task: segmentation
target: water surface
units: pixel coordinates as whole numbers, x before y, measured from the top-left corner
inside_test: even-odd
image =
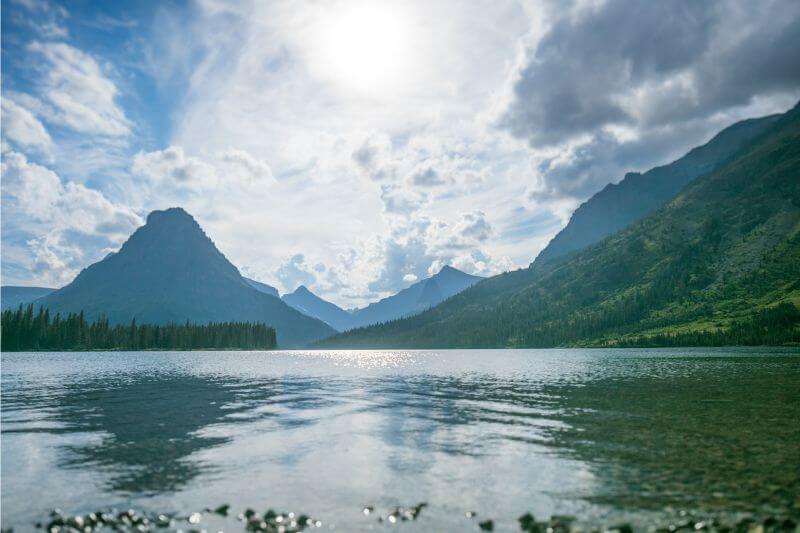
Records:
[[[396,526],[410,531],[479,529],[467,510],[495,520],[496,530],[517,530],[516,518],[527,510],[539,517],[568,513],[590,523],[630,522],[643,525],[687,510],[700,513],[798,514],[800,505],[800,357],[796,350],[752,349],[673,349],[665,350],[515,350],[74,353],[2,354],[2,526],[24,531],[55,506],[74,514],[109,507],[185,512],[229,502],[237,513],[246,507],[301,511],[347,532],[387,528],[360,510],[372,505],[378,514],[398,505],[429,504],[417,521]],[[220,524],[209,518],[212,525],[241,531],[235,520]]]

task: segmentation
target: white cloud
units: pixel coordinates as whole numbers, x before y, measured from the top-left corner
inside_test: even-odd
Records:
[[[270,184],[274,181],[270,167],[266,162],[257,159],[245,151],[230,149],[211,158],[207,159],[186,155],[181,146],[171,146],[165,149],[149,152],[140,152],[134,157],[131,171],[136,175],[148,178],[151,185],[159,187],[173,187],[197,192],[221,187],[228,188],[239,185]],[[158,189],[157,193],[162,193],[164,189]]]
[[[311,266],[306,263],[304,254],[295,254],[283,262],[278,268],[276,274],[281,283],[284,293],[293,292],[299,285],[313,285],[316,281],[316,277]]]
[[[6,96],[2,98],[2,131],[4,139],[8,139],[18,147],[24,149],[32,150],[44,155],[49,159],[52,158],[53,141],[43,124],[26,108],[16,103],[10,97]]]
[[[30,12],[27,16],[22,19],[24,23],[33,29],[38,36],[54,39],[63,39],[68,37],[69,33],[64,24],[64,19],[69,18],[69,13],[66,8],[61,5],[54,4],[45,0],[15,0],[14,3],[19,5]]]
[[[428,200],[429,196],[425,193],[412,190],[396,185],[381,185],[381,198],[384,202],[385,210],[388,214],[396,214],[405,215],[420,210]]]
[[[23,235],[29,248],[24,258],[37,283],[59,286],[71,280],[77,272],[91,261],[100,260],[102,251],[110,245],[120,245],[142,222],[141,218],[128,207],[110,201],[100,192],[73,182],[63,182],[53,171],[30,161],[22,154],[12,151],[3,152],[2,172],[3,239],[5,243],[13,235],[17,241]]]
[[[662,162],[738,118],[779,110],[791,103],[774,95],[796,89],[790,66],[793,16],[782,17],[771,36],[770,13],[793,13],[791,1],[770,0],[758,14],[745,2],[726,0],[707,9],[693,3],[673,17],[649,16],[670,9],[636,2],[573,2],[478,0],[467,5],[419,0],[404,1],[396,21],[385,16],[388,3],[347,0],[307,3],[202,0],[185,12],[167,5],[156,10],[151,31],[127,43],[136,53],[117,48],[105,56],[121,60],[114,65],[64,43],[32,43],[37,93],[12,94],[12,102],[46,125],[54,137],[58,175],[101,186],[111,206],[128,205],[138,213],[179,204],[191,212],[223,251],[242,270],[289,291],[301,282],[343,306],[361,305],[429,275],[446,264],[484,275],[529,262],[580,201],[626,172]],[[149,73],[157,90],[180,96],[169,113],[169,139],[157,146],[131,123],[132,110],[121,109],[120,84]],[[60,253],[76,264],[75,238],[64,231],[55,238],[33,235],[42,264],[55,265]],[[27,170],[79,204],[97,199],[39,167]],[[16,149],[43,150],[46,142],[35,126],[7,138]],[[34,184],[20,186],[19,197],[39,195],[70,218],[75,214]],[[721,14],[741,22],[722,32],[703,33],[702,23]],[[716,58],[736,67],[736,53],[747,59],[748,70],[714,69]],[[701,123],[678,113],[696,97]],[[658,128],[664,118],[677,117],[679,127]],[[741,79],[755,64],[766,76]],[[654,47],[652,35],[662,35],[672,46]],[[698,94],[698,71],[711,90]],[[609,16],[626,6],[635,17]],[[106,214],[104,228],[111,233],[115,218]],[[65,141],[59,125],[78,133]],[[620,40],[603,31],[622,27]],[[703,66],[687,73],[684,64]]]
[[[320,45],[325,38],[314,33],[321,20],[337,20],[362,4],[355,0],[338,0],[327,4],[202,2],[198,5],[197,18],[179,24],[171,17],[162,18],[164,29],[150,54],[157,75],[186,71],[189,82],[185,100],[173,128],[172,145],[184,147],[184,165],[191,154],[217,168],[208,154],[220,154],[234,147],[269,163],[275,183],[240,194],[217,181],[204,197],[184,200],[235,263],[274,285],[282,285],[291,258],[302,252],[306,263],[304,270],[315,277],[311,289],[346,306],[361,305],[407,284],[404,276],[426,277],[433,261],[461,261],[462,266],[490,271],[502,263],[527,264],[535,253],[536,235],[504,243],[501,225],[484,241],[460,236],[458,242],[420,226],[420,219],[445,224],[451,233],[466,212],[508,212],[532,205],[523,193],[531,172],[526,144],[494,129],[487,116],[513,65],[520,39],[531,29],[527,13],[517,2],[480,0],[468,9],[415,0],[401,6],[415,50],[410,62],[388,73],[360,71],[358,79],[345,79],[350,68],[377,69],[392,65],[395,58],[380,57],[381,43],[375,43],[367,54],[346,54],[335,62],[327,61],[337,49]],[[402,76],[399,83],[385,84],[374,76]],[[355,61],[330,72],[338,61]]]
[[[95,59],[88,54],[63,42],[43,42],[35,41],[28,46],[30,51],[41,56],[46,62],[46,67],[41,79],[38,91],[42,99],[48,106],[46,120],[65,126],[77,132],[110,136],[128,136],[131,132],[131,124],[121,107],[117,105],[118,89],[114,82],[105,74]]]
[[[641,171],[668,162],[709,139],[714,133],[738,120],[787,110],[800,96],[800,74],[794,52],[800,45],[800,4],[791,0],[769,0],[756,8],[749,2],[737,0],[694,1],[682,0],[665,3],[643,3],[637,0],[619,0],[612,2],[575,2],[566,9],[550,10],[552,17],[536,37],[528,42],[507,87],[505,106],[499,106],[498,124],[516,137],[529,143],[536,158],[537,183],[528,191],[540,204],[561,199],[583,200],[610,182],[619,181],[627,171]]]
[[[257,159],[247,152],[243,150],[230,149],[221,154],[220,160],[228,165],[226,171],[234,173],[237,177],[247,180],[271,180],[273,177],[271,169],[267,163]]]
[[[148,152],[140,152],[134,157],[132,169],[133,174],[144,176],[157,185],[171,185],[193,189],[202,189],[215,185],[217,181],[216,171],[213,166],[198,158],[186,156],[182,147],[171,146],[163,150]]]

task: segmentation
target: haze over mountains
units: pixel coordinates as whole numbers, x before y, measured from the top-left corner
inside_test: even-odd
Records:
[[[800,166],[800,104],[785,114],[731,127],[706,146],[722,158],[706,157],[708,150],[695,150],[678,165],[661,167],[630,183],[627,187],[700,158],[712,171],[693,180],[677,195],[643,219],[543,269],[538,259],[530,268],[492,277],[418,316],[350,332],[322,341],[321,347],[486,347],[626,344],[723,342],[727,344],[800,342]],[[549,255],[566,254],[608,230],[609,225],[589,238],[577,229],[561,233]],[[575,229],[590,223],[588,212],[613,211],[614,195],[601,193],[584,205],[592,207],[575,217]],[[712,145],[731,139],[738,149]],[[569,242],[577,234],[579,242]]]
[[[17,308],[20,305],[26,305],[56,290],[52,288],[20,286],[2,286],[0,289],[0,299],[2,310]]]

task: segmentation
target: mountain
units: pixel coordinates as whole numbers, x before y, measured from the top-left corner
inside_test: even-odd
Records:
[[[304,286],[300,285],[293,293],[284,295],[282,298],[284,302],[301,312],[307,315],[318,319],[326,323],[338,331],[343,331],[351,328],[353,324],[353,317],[350,313],[331,303],[317,296]]]
[[[273,296],[280,299],[280,294],[276,288],[264,283],[260,282],[247,278],[243,278],[248,284],[260,292]]]
[[[0,302],[2,310],[11,309],[15,309],[21,304],[26,305],[56,290],[52,288],[38,287],[16,286],[2,286],[0,289]]]
[[[713,171],[731,159],[741,147],[775,123],[780,115],[771,116],[741,121],[725,129],[712,138],[707,144],[693,149],[681,158],[669,164],[651,169],[643,174],[630,172],[618,183],[608,185],[576,209],[569,222],[550,242],[537,257],[534,264],[538,267],[569,255],[601,240],[644,217],[673,198],[693,179]]]
[[[240,274],[237,268],[226,259],[191,216],[181,208],[171,208],[163,211],[154,211],[147,218],[146,224],[135,231],[118,252],[86,268],[67,286],[36,301],[49,309],[51,314],[83,311],[88,321],[103,315],[112,323],[127,323],[134,319],[138,322],[159,324],[188,321],[198,323],[236,321],[264,322],[276,329],[279,347],[300,346],[333,334],[334,330],[322,322],[298,312],[279,299],[255,289]]]
[[[428,309],[467,288],[483,278],[467,274],[449,266],[445,266],[435,275],[420,281],[392,296],[383,299],[360,309],[345,310],[317,296],[304,286],[300,286],[294,293],[283,296],[283,300],[291,306],[307,315],[320,319],[339,331],[344,331],[413,315]]]
[[[417,314],[428,309],[457,294],[483,279],[482,277],[467,274],[450,266],[445,266],[434,276],[417,282],[396,294],[369,305],[352,313],[352,327],[361,327],[388,321]]]
[[[537,347],[572,345],[760,344],[800,343],[800,196],[800,104],[753,137],[717,169],[694,180],[672,200],[642,220],[546,269],[530,268],[490,278],[420,315],[339,335],[319,344],[326,347]]]

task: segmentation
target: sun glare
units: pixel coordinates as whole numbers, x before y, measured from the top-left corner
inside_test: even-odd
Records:
[[[394,90],[408,76],[412,59],[413,37],[408,15],[397,6],[362,3],[343,8],[327,17],[321,25],[318,46],[320,65],[326,76],[348,88],[362,92],[375,94]]]

